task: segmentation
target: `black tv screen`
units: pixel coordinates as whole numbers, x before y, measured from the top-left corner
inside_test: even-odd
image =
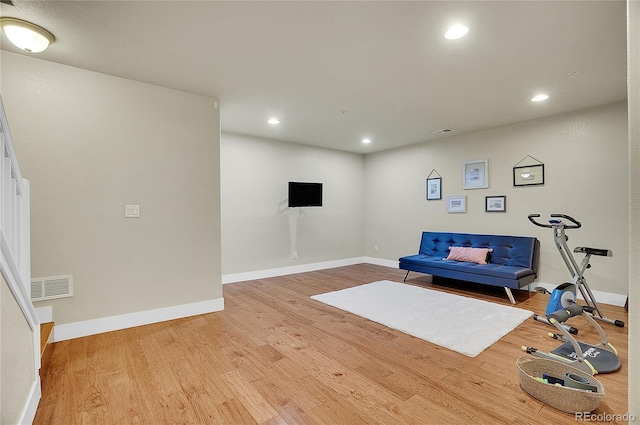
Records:
[[[289,182],[288,191],[288,207],[318,207],[322,206],[322,183],[294,182]]]

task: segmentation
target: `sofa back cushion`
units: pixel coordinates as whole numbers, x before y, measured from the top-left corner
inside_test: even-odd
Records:
[[[530,268],[537,272],[537,241],[536,237],[512,236],[471,234],[443,232],[423,232],[419,253],[423,255],[445,258],[449,255],[449,248],[454,246],[459,247],[486,248],[493,250],[489,255],[489,263]]]

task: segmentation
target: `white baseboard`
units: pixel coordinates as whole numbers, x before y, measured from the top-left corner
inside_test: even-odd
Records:
[[[158,309],[138,312],[86,321],[60,325],[55,325],[53,340],[55,342],[127,328],[224,310],[224,298],[217,299]],[[398,261],[371,257],[357,257],[347,259],[255,271],[223,275],[221,280],[224,284],[308,272],[364,263],[373,264],[393,268],[398,268]],[[599,303],[623,306],[626,300],[626,296],[598,291],[592,291]],[[552,291],[557,285],[535,282],[530,287],[541,286]]]
[[[222,284],[252,280],[286,275],[326,269],[356,264],[365,263],[373,264],[393,268],[398,268],[400,261],[366,256],[364,257],[358,257],[342,260],[338,260],[326,262],[314,263],[296,266],[270,269],[241,273],[222,275]],[[598,303],[608,304],[618,306],[624,306],[626,299],[625,295],[614,294],[600,291],[592,291]],[[539,286],[544,287],[551,292],[558,285],[535,282],[531,284],[531,291],[535,287]],[[581,299],[580,293],[577,298]]]
[[[596,291],[592,290],[592,293],[596,300],[598,304],[606,304],[623,307],[625,303],[627,298],[627,295],[614,294],[601,291]],[[555,284],[551,284],[545,283],[535,282],[531,284],[531,291],[533,291],[535,287],[542,287],[546,289],[551,292],[559,285]],[[583,299],[579,291],[577,293],[577,297],[579,300]]]
[[[255,271],[231,274],[222,275],[222,283],[225,284],[258,279],[288,275],[333,268],[357,264],[367,262],[364,257],[356,257],[347,259],[324,262],[305,264],[297,266],[293,266]]]
[[[139,326],[149,324],[186,317],[220,311],[224,309],[224,298],[219,298],[210,300],[132,313],[60,325],[55,325],[53,340],[57,342],[75,338]]]
[[[380,258],[372,257],[364,257],[364,261],[363,262],[377,265],[384,266],[397,269],[399,266],[399,261],[397,260],[389,260]]]
[[[40,377],[37,375],[29,392],[29,396],[21,413],[21,417],[18,423],[24,425],[33,423],[38,405],[41,398],[41,384]]]

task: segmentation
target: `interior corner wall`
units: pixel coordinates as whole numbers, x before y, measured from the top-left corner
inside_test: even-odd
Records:
[[[630,256],[629,271],[630,275],[629,294],[629,325],[629,353],[637,353],[640,348],[640,287],[640,2],[633,0],[627,0],[627,16],[628,88],[629,146],[630,189],[629,194],[630,201]],[[628,401],[629,411],[636,419],[640,418],[640,364],[635,356],[629,356],[628,366],[629,370],[629,392]]]
[[[587,278],[592,290],[627,295],[629,283],[628,265],[629,261],[627,114],[626,101],[600,107],[458,136],[448,136],[436,141],[367,155],[365,159],[365,256],[394,260],[417,252],[422,230],[534,236],[542,242],[538,282],[555,285],[568,281],[571,277],[554,244],[551,230],[535,227],[526,217],[532,213],[540,213],[543,220],[552,213],[567,214],[582,222],[582,229],[568,231],[570,247],[585,246],[611,249],[615,255],[611,258],[593,256]],[[513,187],[513,167],[528,155],[544,163],[544,185]],[[462,165],[463,161],[488,159],[489,175],[489,189],[463,190]],[[426,200],[426,179],[433,169],[442,177],[442,200]],[[485,212],[485,197],[506,195],[506,212]],[[447,196],[466,196],[466,213],[447,213]],[[375,244],[379,252],[372,252]]]
[[[363,155],[231,133],[222,133],[221,141],[222,265],[223,274],[258,271],[339,260],[362,256],[363,224],[363,160]],[[323,207],[288,208],[288,181],[318,182],[323,184]],[[294,251],[298,258],[293,258]]]
[[[73,297],[41,302],[37,306],[52,305],[55,325],[85,321],[218,299],[222,299],[220,238],[219,157],[220,121],[217,100],[45,61],[23,55],[2,51],[2,95],[22,173],[31,183],[32,277],[37,278],[65,275],[73,275]],[[140,204],[140,218],[124,218],[126,204]]]

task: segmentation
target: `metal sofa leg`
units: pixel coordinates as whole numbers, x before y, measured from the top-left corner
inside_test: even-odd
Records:
[[[408,269],[407,272],[404,277],[403,282],[406,282],[406,280],[410,271]]]
[[[504,287],[507,295],[509,299],[512,304],[516,304],[516,302],[511,290],[509,287]]]

